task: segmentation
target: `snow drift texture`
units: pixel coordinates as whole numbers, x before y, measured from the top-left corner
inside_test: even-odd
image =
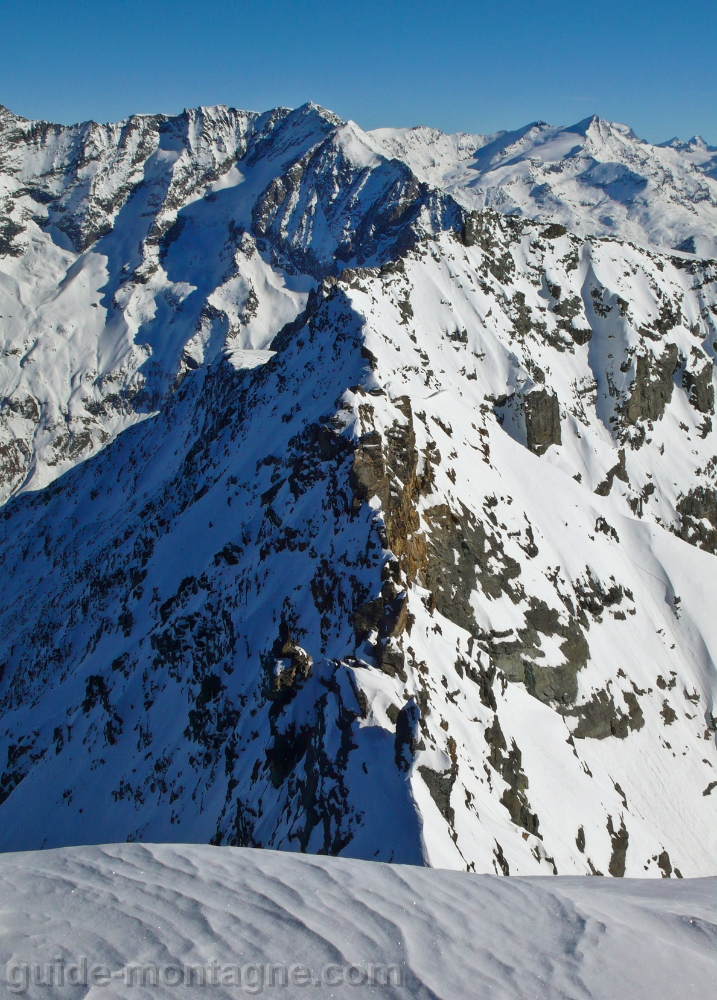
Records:
[[[274,963],[305,965],[315,974],[326,965],[398,965],[403,973],[402,987],[345,986],[317,991],[336,997],[382,996],[389,1000],[489,996],[498,1000],[628,997],[701,999],[712,994],[717,965],[715,879],[676,883],[574,879],[507,879],[330,858],[288,856],[270,852],[188,846],[120,845],[3,856],[0,860],[0,965],[43,964],[62,959],[71,966],[81,954],[115,972],[130,964],[147,967],[222,966]],[[121,978],[107,989],[90,990],[92,996],[130,997],[151,992],[124,985]],[[150,994],[159,997],[202,995],[203,989],[157,985]],[[78,995],[78,989],[29,986],[28,998]],[[246,996],[242,989],[216,985],[205,987],[213,998]],[[312,985],[302,991],[267,987],[262,996],[316,994]]]
[[[536,125],[516,136],[449,137],[423,130],[367,133],[314,105],[257,115],[221,107],[68,128],[3,116],[0,138],[3,202],[0,290],[2,328],[0,690],[0,849],[13,850],[126,840],[186,841],[286,849],[510,874],[707,875],[716,871],[717,433],[713,427],[717,310],[717,263],[689,251],[714,249],[714,153],[698,140],[656,148],[597,118],[563,131]]]

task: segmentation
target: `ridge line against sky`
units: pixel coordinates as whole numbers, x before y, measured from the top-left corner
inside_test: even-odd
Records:
[[[717,34],[717,3],[696,0],[688,6],[664,0],[637,0],[627,7],[614,0],[604,0],[598,12],[585,2],[514,0],[503,5],[447,0],[440,5],[423,0],[331,0],[216,0],[207,8],[182,0],[157,0],[151,5],[135,0],[98,4],[89,0],[39,0],[31,5],[0,0],[4,42],[0,73],[0,102],[21,117],[67,123],[90,120],[118,121],[135,113],[179,113],[183,108],[218,104],[263,110],[281,105],[297,107],[310,99],[367,129],[428,125],[444,132],[488,133],[519,128],[534,120],[574,124],[595,113],[607,120],[627,123],[639,137],[653,143],[700,134],[711,145],[717,145],[717,66],[712,45]]]
[[[132,112],[121,119],[101,121],[89,118],[59,122],[45,118],[28,119],[0,102],[0,106],[17,118],[44,122],[68,128],[74,128],[91,123],[106,125],[116,125],[134,116],[152,117],[159,115],[168,118],[179,117],[185,112],[202,108],[225,108],[231,111],[237,111],[259,116],[275,109],[271,108],[258,109],[251,107],[238,107],[222,102],[211,105],[197,105],[193,107],[186,107],[174,112]],[[599,114],[589,114],[579,121],[557,124],[538,119],[526,123],[516,130],[500,129],[490,133],[467,132],[463,129],[443,135],[465,135],[485,138],[492,136],[496,138],[503,136],[518,135],[534,127],[544,127],[550,130],[569,132],[594,119],[605,121],[611,125],[626,126],[630,128],[629,123],[612,121]],[[398,129],[416,130],[420,129],[437,130],[435,126],[420,124],[412,126],[379,126],[372,130],[364,129],[365,132]],[[304,106],[313,105],[323,111],[335,114],[332,109],[310,100],[296,107],[279,104],[275,107],[293,111]],[[674,140],[690,141],[695,138],[705,138],[701,132],[690,135],[671,136],[661,143],[665,145]],[[659,145],[637,134],[632,128],[631,130],[638,142],[645,142],[652,145]],[[345,123],[352,122],[352,118],[343,119]],[[709,149],[717,148],[707,143]]]

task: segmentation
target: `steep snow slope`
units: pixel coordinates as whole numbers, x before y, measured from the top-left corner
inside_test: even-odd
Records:
[[[193,984],[204,967],[212,996],[221,998],[261,992],[267,996],[298,995],[301,989],[256,988],[262,965],[303,966],[318,980],[349,979],[329,991],[334,997],[470,998],[489,995],[497,1000],[522,1000],[528,996],[554,1000],[570,997],[699,1000],[711,994],[717,969],[715,880],[645,883],[571,879],[509,879],[324,858],[291,857],[274,853],[190,846],[116,846],[0,856],[0,965],[17,990],[23,984],[23,963],[29,972],[28,997],[63,996],[72,988],[33,986],[31,964],[40,964],[38,979],[45,979],[45,965],[64,962],[63,977],[74,983],[80,955],[88,960],[87,970],[103,986],[114,972],[109,992],[116,997],[137,996],[140,968],[150,983],[153,966],[160,982],[151,989],[153,997],[196,995],[197,986],[176,986],[187,965]],[[390,986],[357,985],[371,968],[395,966]],[[124,985],[128,966],[131,985]]]
[[[461,231],[424,239],[382,268],[353,268],[322,281],[301,317],[275,337],[266,364],[240,371],[224,358],[187,376],[167,406],[43,491],[14,498],[4,509],[1,549],[2,754],[0,847],[10,849],[123,839],[212,841],[519,874],[706,875],[715,871],[717,632],[710,596],[716,586],[714,410],[715,265],[675,260],[613,241],[591,241],[488,213],[468,217]]]
[[[697,136],[685,144],[676,140],[657,146],[638,139],[627,126],[592,117],[572,126],[557,128],[540,121],[513,132],[500,132],[490,136],[446,135],[428,128],[375,130],[370,135],[390,154],[406,162],[417,176],[443,189],[468,209],[490,208],[532,219],[557,221],[580,235],[608,235],[709,256],[717,256],[717,151]]]

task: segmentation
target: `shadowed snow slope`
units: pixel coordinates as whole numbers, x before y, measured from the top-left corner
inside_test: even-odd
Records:
[[[120,845],[0,856],[0,968],[8,968],[15,983],[20,963],[76,963],[79,955],[119,973],[127,964],[156,965],[174,983],[177,969],[187,965],[218,967],[215,978],[231,982],[231,965],[301,964],[317,976],[328,966],[399,965],[403,983],[389,986],[323,986],[321,993],[336,997],[384,996],[389,1000],[471,1000],[488,996],[495,1000],[616,1000],[701,1000],[712,995],[717,969],[717,886],[714,879],[652,882],[570,878],[508,879],[329,858],[287,856],[272,852],[191,846]],[[27,997],[100,996],[131,997],[139,992],[118,977],[107,989],[29,986]],[[160,984],[150,991],[156,998],[202,994],[202,989]],[[207,987],[216,998],[243,996],[243,990],[219,984]],[[266,986],[263,996],[299,995],[306,991]]]

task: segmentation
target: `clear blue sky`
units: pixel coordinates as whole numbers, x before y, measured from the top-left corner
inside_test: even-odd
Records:
[[[166,0],[0,0],[0,102],[20,115],[68,123],[85,119],[118,120],[134,112],[177,112],[186,106],[220,103],[256,110],[314,100],[366,128],[427,124],[449,131],[489,132],[542,119],[554,124],[571,124],[593,114],[630,124],[641,137],[654,141],[697,133],[717,145],[717,0],[604,2],[502,0],[486,3],[481,0],[331,0],[218,0],[192,3]]]

